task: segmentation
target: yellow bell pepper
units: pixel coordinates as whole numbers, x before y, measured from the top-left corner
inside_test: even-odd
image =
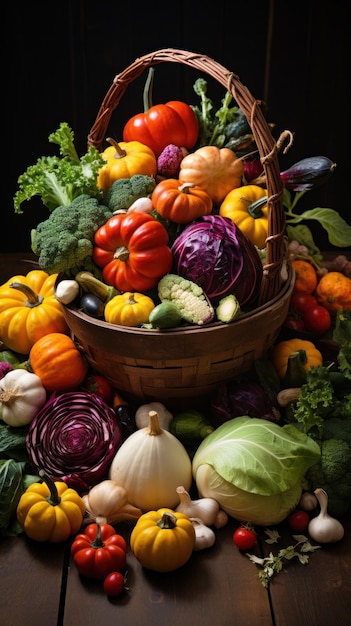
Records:
[[[27,536],[35,541],[56,543],[63,542],[80,529],[86,509],[84,501],[77,492],[62,481],[54,482],[41,470],[38,474],[44,479],[43,483],[36,482],[30,485],[20,498],[17,508],[17,519]]]
[[[118,143],[109,137],[107,140],[111,145],[100,155],[106,160],[106,165],[100,169],[97,182],[97,186],[103,189],[104,193],[109,189],[115,180],[125,178],[130,178],[136,174],[140,174],[155,177],[157,170],[157,161],[154,152],[147,146],[137,141],[123,142]]]
[[[166,508],[162,508],[156,511],[150,511],[139,517],[132,531],[130,539],[130,546],[135,556],[142,566],[148,569],[159,572],[169,572],[179,568],[188,561],[193,551],[195,543],[195,530],[189,517],[182,513]]]

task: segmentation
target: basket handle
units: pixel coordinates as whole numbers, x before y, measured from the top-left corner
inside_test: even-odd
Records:
[[[263,304],[278,294],[282,283],[281,270],[286,257],[285,232],[285,213],[282,202],[283,192],[283,184],[281,179],[278,158],[279,149],[273,137],[269,126],[261,109],[260,102],[253,97],[247,87],[242,84],[239,77],[214,60],[202,54],[167,47],[145,55],[138,58],[130,65],[116,76],[101,105],[94,123],[88,136],[88,147],[93,146],[102,152],[102,146],[113,111],[118,105],[129,85],[151,66],[166,62],[180,63],[207,74],[219,82],[233,97],[243,112],[251,128],[266,176],[268,196],[268,236],[266,242],[266,262],[264,266],[263,278],[259,304]]]

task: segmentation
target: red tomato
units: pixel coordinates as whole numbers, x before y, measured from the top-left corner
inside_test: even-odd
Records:
[[[284,326],[288,328],[293,330],[300,331],[300,332],[305,330],[305,326],[303,321],[301,318],[295,317],[291,315],[288,315],[284,322]]]
[[[307,512],[301,509],[297,509],[292,513],[289,516],[287,521],[291,529],[296,532],[305,532],[308,528],[310,518]]]
[[[303,315],[305,311],[312,307],[316,306],[318,303],[315,297],[311,294],[304,293],[300,292],[297,292],[292,295],[290,302],[290,308],[298,314]]]
[[[329,330],[331,326],[331,317],[329,312],[324,306],[316,304],[316,306],[309,308],[304,312],[303,317],[304,324],[307,331],[318,333],[323,333]]]
[[[244,551],[252,549],[256,545],[257,537],[255,531],[251,529],[247,528],[243,526],[239,526],[233,534],[233,541],[238,549]]]
[[[120,596],[126,587],[125,586],[125,579],[122,573],[117,571],[115,572],[111,572],[105,579],[103,584],[104,590],[107,595],[111,597],[116,597]]]
[[[112,385],[104,376],[97,374],[90,374],[84,383],[84,387],[90,392],[95,394],[99,396],[108,404],[112,406],[115,391]]]

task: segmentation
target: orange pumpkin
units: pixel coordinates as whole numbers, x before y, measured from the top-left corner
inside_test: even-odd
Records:
[[[175,179],[165,179],[156,185],[151,197],[153,206],[162,217],[178,224],[187,224],[200,217],[210,214],[212,209],[213,203],[211,198],[206,191],[192,183],[182,181]]]
[[[318,280],[318,276],[316,270],[312,264],[308,261],[301,259],[295,259],[292,263],[293,268],[295,271],[295,281],[293,289],[293,293],[300,292],[298,293],[313,294],[317,286]]]
[[[123,142],[118,143],[109,137],[107,141],[112,145],[104,150],[101,156],[106,160],[106,164],[100,169],[97,184],[105,193],[111,186],[115,180],[123,178],[130,178],[136,174],[140,174],[155,177],[157,170],[157,161],[154,152],[147,146],[137,141]]]
[[[43,385],[48,392],[63,392],[77,389],[83,382],[88,372],[88,366],[87,362],[72,339],[67,335],[60,333],[50,333],[35,342],[30,351],[29,356],[30,365],[32,370],[41,380]]]
[[[316,297],[318,302],[326,308],[327,308],[330,313],[334,314],[339,310],[347,311],[351,309],[351,279],[342,273],[335,271],[333,272],[328,272],[320,279],[316,289]]]
[[[28,354],[33,344],[44,335],[55,332],[68,333],[69,329],[65,320],[62,308],[55,296],[55,285],[57,274],[50,274],[38,269],[28,272],[26,276],[22,275],[13,276],[0,287],[0,340],[11,350],[24,355]]]
[[[189,154],[184,157],[181,163],[179,174],[179,179],[183,181],[192,183],[200,187],[206,191],[216,205],[220,204],[231,190],[241,185],[243,172],[243,164],[233,151],[227,148],[219,148],[215,146],[204,146]]]

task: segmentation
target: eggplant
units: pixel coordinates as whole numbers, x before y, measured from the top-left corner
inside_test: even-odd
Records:
[[[82,295],[80,302],[80,307],[84,313],[90,316],[95,318],[99,318],[103,317],[104,309],[104,303],[95,295],[91,293],[86,293]]]
[[[280,173],[280,176],[286,188],[292,191],[305,191],[316,188],[327,181],[335,169],[336,163],[332,162],[329,158],[323,156],[307,157],[299,161],[286,170]]]

